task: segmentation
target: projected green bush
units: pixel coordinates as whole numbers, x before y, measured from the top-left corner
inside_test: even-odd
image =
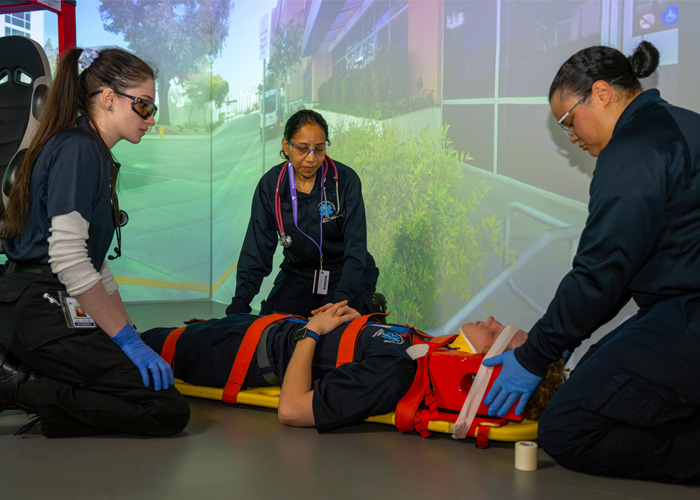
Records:
[[[447,137],[447,126],[437,130],[424,130],[417,135],[407,134],[394,125],[380,125],[367,121],[361,124],[344,125],[334,132],[333,156],[355,169],[361,177],[368,220],[368,244],[380,270],[378,289],[387,296],[389,308],[396,317],[404,321],[430,328],[438,325],[438,305],[453,307],[466,303],[470,299],[473,286],[482,280],[481,274],[485,261],[490,254],[501,252],[501,220],[495,215],[477,216],[476,211],[490,190],[485,181],[468,181],[462,163],[472,158],[455,151]]]

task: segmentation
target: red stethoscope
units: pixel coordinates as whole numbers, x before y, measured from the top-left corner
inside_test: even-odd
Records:
[[[322,223],[330,221],[342,217],[341,207],[339,194],[338,171],[334,162],[330,157],[326,156],[323,163],[323,171],[321,183],[322,199],[322,205],[320,211],[320,242],[318,243],[298,228],[297,221],[297,193],[294,178],[294,168],[290,160],[281,170],[277,183],[275,195],[275,214],[278,231],[278,243],[285,248],[291,247],[292,242],[292,237],[285,232],[283,222],[281,204],[281,198],[279,192],[286,172],[288,175],[292,200],[292,209],[294,222],[297,229],[317,246],[322,258]],[[330,208],[326,198],[325,183],[326,176],[328,172],[329,164],[333,168],[336,194],[336,199],[338,204],[337,211],[331,214],[327,213]]]

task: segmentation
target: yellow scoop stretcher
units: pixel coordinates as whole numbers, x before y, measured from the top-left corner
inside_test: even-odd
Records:
[[[502,426],[492,426],[489,431],[488,438],[495,441],[512,442],[537,439],[537,422],[526,419],[519,423],[511,422]],[[279,385],[241,390],[238,394],[237,403],[247,405],[274,409],[278,409],[280,389]],[[224,389],[192,385],[176,378],[175,387],[185,396],[221,401],[223,396]],[[431,420],[428,425],[428,429],[432,432],[449,434],[454,422],[439,420]],[[372,423],[380,423],[395,426],[395,411],[385,414],[368,417],[365,421]]]

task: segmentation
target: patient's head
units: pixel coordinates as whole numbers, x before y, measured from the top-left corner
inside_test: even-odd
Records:
[[[503,330],[506,327],[491,316],[485,321],[477,321],[464,324],[460,329],[461,335],[468,341],[470,348],[474,354],[486,354]],[[527,338],[527,333],[522,330],[518,330],[509,343],[505,350],[511,350],[523,344]]]
[[[538,420],[544,409],[559,388],[566,380],[563,361],[560,360],[549,365],[545,375],[530,399],[525,416],[528,420]],[[479,321],[463,324],[460,330],[461,337],[469,342],[469,351],[475,354],[486,354],[492,346],[505,327],[493,317],[489,317],[486,321]],[[522,330],[518,330],[509,343],[505,350],[512,350],[523,344],[527,339],[527,333]]]

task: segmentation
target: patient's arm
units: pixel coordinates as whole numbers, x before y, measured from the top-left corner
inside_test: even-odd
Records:
[[[284,424],[292,426],[305,427],[315,425],[312,403],[313,397],[311,369],[316,343],[313,338],[307,337],[297,343],[284,376],[278,409],[278,419]],[[306,327],[319,335],[325,335],[344,323],[356,318],[360,315],[353,309],[347,306],[347,301],[343,301],[325,309],[312,317]]]

